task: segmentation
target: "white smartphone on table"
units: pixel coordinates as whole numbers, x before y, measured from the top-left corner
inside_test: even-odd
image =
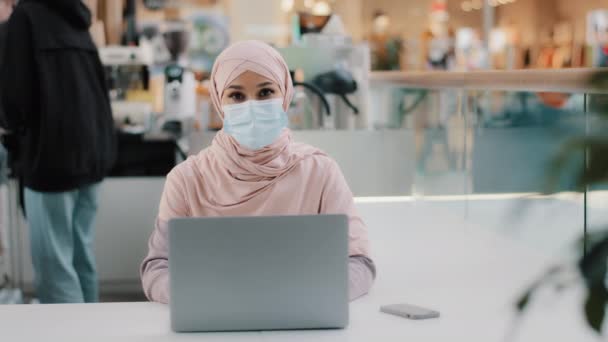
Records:
[[[425,319],[436,318],[440,316],[440,313],[437,311],[413,305],[407,304],[394,304],[390,305],[385,305],[380,307],[381,312],[398,316],[410,319],[418,320]]]

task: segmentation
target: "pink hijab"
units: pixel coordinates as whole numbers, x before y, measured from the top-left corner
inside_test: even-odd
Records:
[[[224,91],[231,82],[243,73],[247,71],[252,71],[273,81],[279,86],[284,98],[283,107],[286,112],[293,97],[293,85],[288,66],[280,54],[273,48],[263,42],[252,40],[235,43],[225,50],[218,56],[212,69],[211,78],[211,97],[214,105],[220,115],[223,116],[221,101]]]
[[[346,214],[350,217],[350,254],[368,255],[367,233],[364,224],[355,212],[352,194],[337,164],[323,152],[311,146],[293,142],[290,131],[286,128],[278,139],[269,146],[253,151],[240,146],[235,139],[222,131],[218,132],[211,146],[178,166],[168,175],[158,217],[161,222],[166,222],[174,217],[189,216],[297,215],[302,214],[335,213]],[[221,113],[221,97],[227,86],[244,71],[253,71],[273,81],[280,86],[284,99],[284,108],[288,109],[293,93],[292,82],[287,65],[279,53],[267,44],[256,41],[243,41],[230,46],[217,58],[211,74],[211,96],[216,107]]]
[[[225,187],[209,188],[208,191],[212,192],[213,203],[207,203],[213,205],[228,206],[250,200],[258,193],[288,174],[300,161],[315,154],[324,155],[321,151],[309,146],[293,143],[290,131],[286,130],[282,133],[278,140],[269,146],[257,151],[252,151],[240,146],[235,139],[221,130],[216,136],[209,150],[206,160],[200,161],[205,165],[210,165],[212,161],[221,163],[221,167],[211,169],[203,168],[204,177],[223,175],[221,182],[225,185],[236,180],[238,184],[231,188],[231,192],[226,194]],[[287,111],[293,96],[293,84],[287,64],[279,53],[273,48],[267,44],[259,41],[250,40],[235,43],[222,52],[218,57],[213,67],[210,80],[212,101],[218,113],[223,117],[221,99],[226,88],[238,77],[246,71],[252,71],[273,81],[278,85],[283,95],[283,108]]]

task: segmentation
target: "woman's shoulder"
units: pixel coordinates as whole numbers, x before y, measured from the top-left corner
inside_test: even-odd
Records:
[[[167,181],[175,183],[176,182],[184,182],[186,178],[190,178],[195,175],[193,173],[197,171],[197,167],[198,161],[203,153],[207,152],[204,150],[197,154],[189,156],[187,159],[174,166],[171,171],[167,175]]]
[[[325,169],[331,169],[337,166],[336,162],[329,154],[322,150],[318,148],[308,144],[302,143],[294,143],[294,150],[296,153],[305,154],[309,157],[304,159],[304,163],[309,163],[317,167]]]

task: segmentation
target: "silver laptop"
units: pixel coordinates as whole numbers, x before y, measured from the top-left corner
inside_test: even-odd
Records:
[[[170,303],[172,329],[177,332],[200,331],[221,331],[344,328],[348,323],[348,238],[347,217],[343,215],[313,215],[309,216],[190,218],[173,219],[169,223],[169,261],[171,298]]]

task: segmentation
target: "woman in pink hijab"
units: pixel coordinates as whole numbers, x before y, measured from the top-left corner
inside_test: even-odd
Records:
[[[175,167],[168,175],[161,199],[155,228],[149,240],[149,251],[141,266],[141,275],[144,291],[150,301],[169,303],[168,222],[171,218],[183,217],[331,214],[346,214],[349,218],[349,295],[352,300],[368,292],[375,276],[375,267],[370,257],[366,226],[356,212],[352,194],[336,162],[323,152],[313,147],[294,142],[288,129],[286,112],[293,97],[292,80],[286,63],[275,49],[260,41],[243,41],[230,46],[216,59],[211,76],[211,96],[214,105],[224,120],[224,129],[218,132],[211,146]]]

